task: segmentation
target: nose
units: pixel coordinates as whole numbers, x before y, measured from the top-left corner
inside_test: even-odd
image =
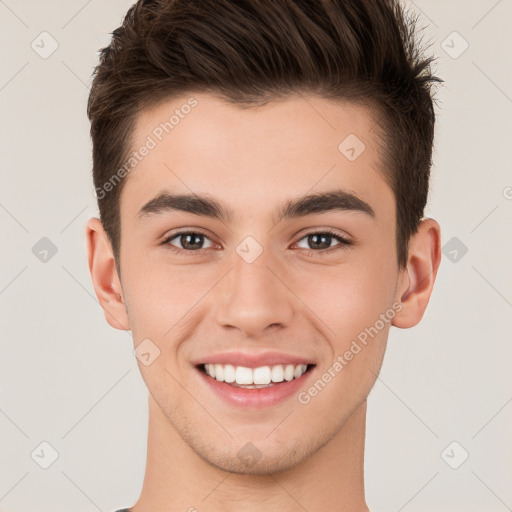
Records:
[[[239,329],[246,338],[260,338],[268,332],[278,326],[282,328],[290,325],[294,312],[294,296],[287,286],[287,276],[282,264],[279,264],[264,251],[255,261],[249,263],[236,254],[234,260],[234,267],[220,283],[221,287],[218,291],[217,298],[216,319],[219,325],[224,328],[229,327]]]

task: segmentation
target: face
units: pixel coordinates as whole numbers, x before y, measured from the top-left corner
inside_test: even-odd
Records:
[[[127,177],[120,201],[121,227],[120,262],[123,296],[135,345],[150,348],[146,361],[137,362],[162,421],[179,435],[202,460],[228,471],[243,473],[272,473],[294,467],[334,439],[351,416],[366,399],[382,363],[389,328],[396,306],[399,275],[395,245],[395,196],[382,175],[377,132],[371,113],[362,106],[310,96],[295,96],[254,109],[242,110],[208,94],[194,94],[195,106],[183,109],[190,97],[176,98],[142,114],[137,120],[133,140],[134,151],[152,139],[155,143]],[[249,377],[267,383],[270,375],[283,382],[251,389],[220,381],[205,373],[203,363],[211,364],[218,378]],[[168,132],[156,129],[178,109],[179,121]],[[289,381],[284,376],[290,363],[298,376],[307,364],[307,372]],[[332,193],[320,200],[309,197]]]

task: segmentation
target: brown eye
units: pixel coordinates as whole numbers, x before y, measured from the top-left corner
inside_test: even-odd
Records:
[[[309,250],[308,255],[321,255],[332,252],[332,250],[342,249],[351,244],[351,242],[340,235],[334,232],[328,230],[326,231],[320,231],[312,232],[304,236],[300,241],[305,240],[308,247],[302,247]],[[331,246],[333,239],[339,243]]]
[[[168,245],[172,248],[178,251],[196,252],[204,249],[204,240],[209,238],[204,234],[197,232],[178,232],[167,238],[163,243],[164,245]],[[179,245],[177,246],[170,242],[175,240]]]

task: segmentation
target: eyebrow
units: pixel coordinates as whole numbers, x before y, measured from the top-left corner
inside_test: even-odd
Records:
[[[277,212],[276,224],[284,219],[295,218],[338,210],[342,211],[361,212],[375,219],[375,212],[369,204],[350,192],[340,189],[313,194],[289,200],[280,207]],[[189,194],[174,194],[164,191],[146,203],[137,214],[140,218],[153,214],[160,214],[172,211],[181,211],[232,223],[236,216],[233,210],[207,195]]]

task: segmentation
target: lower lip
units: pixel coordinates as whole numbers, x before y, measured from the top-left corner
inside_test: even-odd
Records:
[[[218,381],[196,367],[203,380],[213,392],[230,405],[242,408],[253,409],[267,408],[276,405],[297,394],[304,385],[316,367],[313,366],[300,377],[264,388],[250,389],[236,387],[223,382]]]

